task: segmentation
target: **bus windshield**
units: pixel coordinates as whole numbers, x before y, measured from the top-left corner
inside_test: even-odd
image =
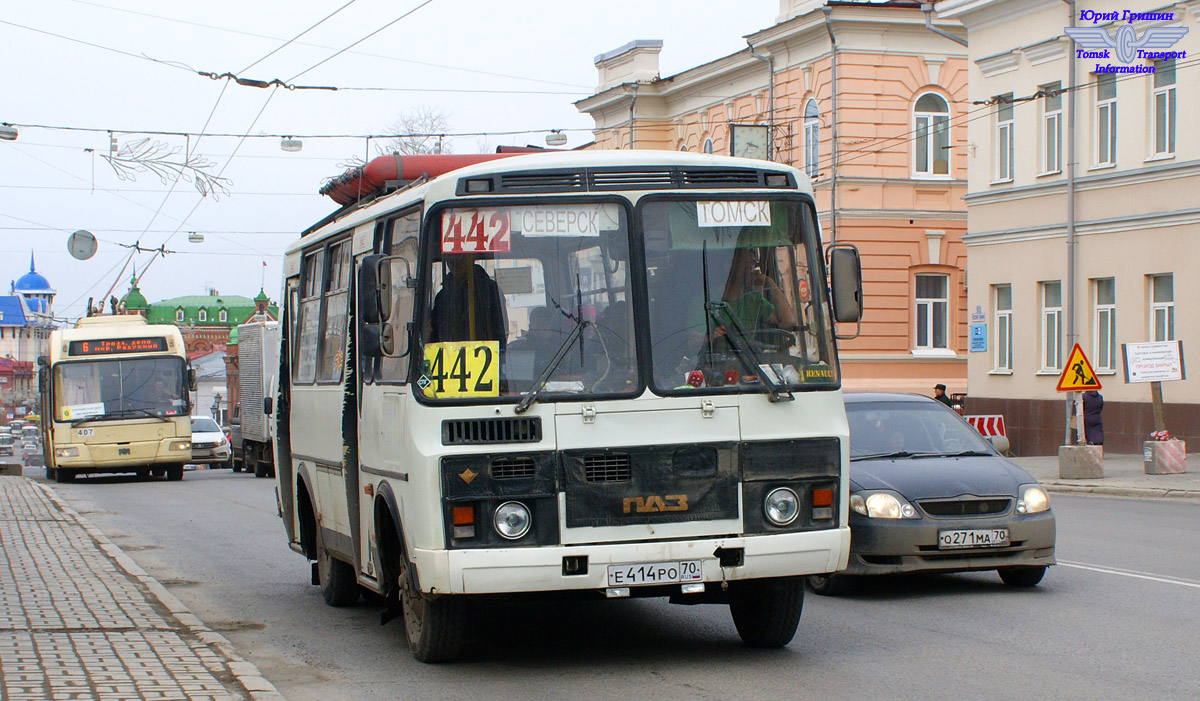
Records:
[[[70,421],[101,417],[112,418],[136,418],[140,416],[171,416],[187,414],[187,399],[183,386],[183,359],[178,357],[138,357],[140,358],[95,360],[61,363],[55,366],[54,375],[56,405],[54,409],[57,420]]]
[[[838,379],[827,309],[814,211],[807,201],[762,198],[733,200],[703,197],[655,199],[640,208],[646,248],[652,373],[651,387],[659,394],[710,392],[762,392],[773,388],[784,391],[834,383]]]
[[[427,399],[518,397],[539,388],[544,398],[556,395],[624,395],[636,393],[639,384],[630,299],[629,242],[626,208],[614,200],[517,206],[483,206],[443,209],[433,219],[433,252],[421,339],[423,343],[417,384]]]

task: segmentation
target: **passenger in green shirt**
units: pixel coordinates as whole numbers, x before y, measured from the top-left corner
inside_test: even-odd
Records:
[[[772,277],[763,273],[759,268],[756,250],[751,248],[736,249],[722,298],[740,325],[748,331],[769,328],[796,329],[796,317],[783,291]],[[726,332],[723,326],[714,330],[714,337],[720,337]]]

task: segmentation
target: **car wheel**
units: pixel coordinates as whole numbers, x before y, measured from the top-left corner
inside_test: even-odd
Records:
[[[454,596],[425,597],[421,592],[415,591],[408,570],[411,565],[401,556],[399,583],[405,635],[412,653],[420,662],[431,663],[451,662],[458,657],[465,635],[466,623],[465,602]]]
[[[325,602],[332,607],[347,607],[357,602],[360,592],[353,566],[333,557],[325,547],[320,524],[316,528],[316,540],[317,568],[320,585]]]
[[[1044,565],[1036,567],[1014,567],[998,569],[998,573],[1004,583],[1010,587],[1029,588],[1036,586],[1043,578],[1047,569]]]
[[[774,648],[786,646],[795,635],[802,612],[805,581],[802,577],[731,581],[728,595],[731,615],[741,638],[748,646],[758,648]]]
[[[854,582],[850,577],[845,575],[826,574],[824,575],[813,575],[808,577],[808,584],[811,590],[815,593],[822,596],[838,596],[846,593],[850,591]]]

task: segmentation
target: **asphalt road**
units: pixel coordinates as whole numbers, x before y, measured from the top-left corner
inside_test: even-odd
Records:
[[[415,662],[404,648],[399,620],[380,627],[378,608],[365,605],[340,610],[325,606],[303,558],[288,549],[274,500],[274,482],[224,470],[189,471],[181,484],[104,477],[53,488],[211,626],[222,633],[290,699],[355,698],[619,698],[623,699],[830,698],[1194,698],[1200,696],[1196,631],[1200,629],[1200,503],[1054,495],[1060,562],[1035,590],[1008,590],[994,573],[879,579],[846,598],[831,599],[809,594],[798,634],[787,650],[755,651],[741,645],[725,606],[672,606],[661,600],[582,603],[486,602],[472,607],[471,643],[459,664],[432,666]],[[41,468],[28,468],[25,475],[42,480]]]

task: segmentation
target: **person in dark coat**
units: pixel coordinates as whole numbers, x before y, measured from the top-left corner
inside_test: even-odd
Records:
[[[934,386],[934,399],[944,404],[949,407],[953,407],[953,402],[950,397],[946,393],[946,385],[939,383]]]
[[[1102,395],[1093,389],[1083,393],[1083,414],[1085,439],[1088,444],[1102,446],[1104,442],[1104,435],[1101,414],[1104,403]]]
[[[505,305],[500,289],[484,268],[475,262],[471,254],[446,254],[445,259],[448,269],[440,290],[435,296],[431,312],[431,328],[429,341],[434,342],[488,340],[499,342],[499,349],[505,349],[507,336],[507,325]]]

